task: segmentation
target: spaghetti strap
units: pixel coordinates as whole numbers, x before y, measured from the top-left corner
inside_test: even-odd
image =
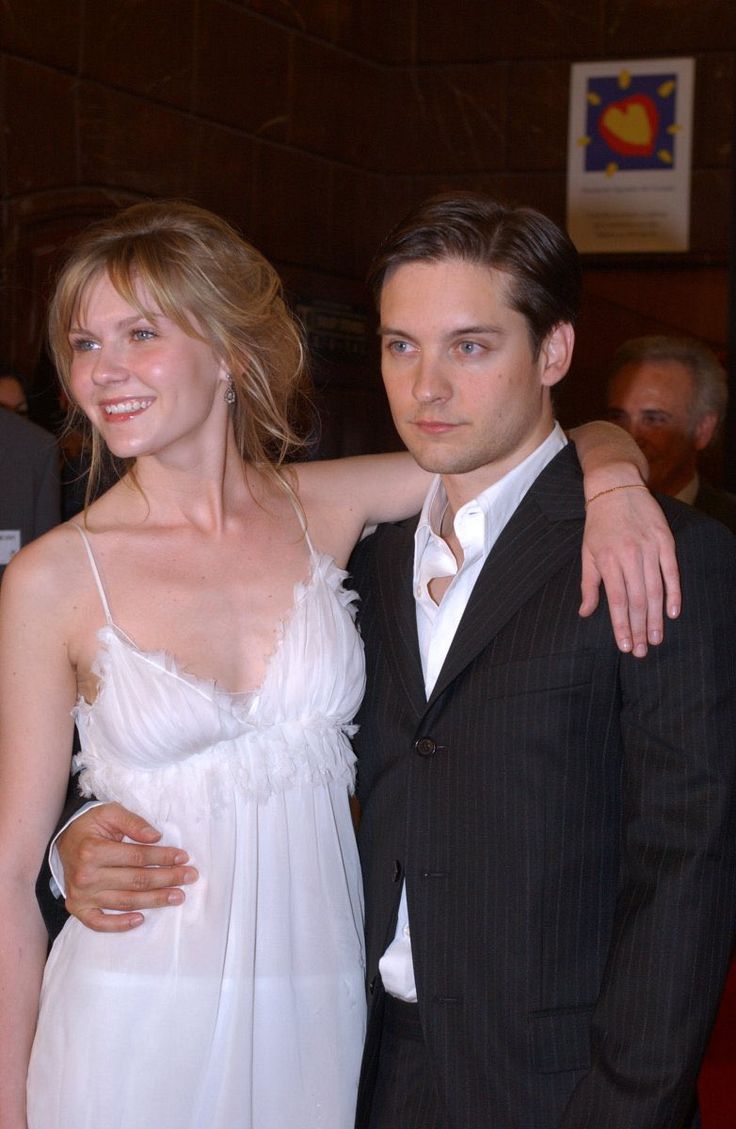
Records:
[[[303,532],[306,543],[310,553],[311,558],[314,558],[318,556],[318,554],[312,542],[306,523],[303,523]]]
[[[82,528],[77,522],[71,522],[70,524],[77,529],[83,541],[100,598],[108,625],[114,626],[114,622],[111,615],[108,601],[97,564],[94,556],[88,536]]]
[[[292,504],[302,530],[303,535],[311,557],[313,559],[319,556],[313,544],[309,533],[305,513],[295,497],[291,497]]]

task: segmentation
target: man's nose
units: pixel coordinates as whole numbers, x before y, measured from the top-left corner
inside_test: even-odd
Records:
[[[647,439],[648,431],[646,424],[639,420],[633,419],[631,422],[625,425],[627,431],[638,444]]]
[[[414,375],[413,394],[415,399],[419,402],[426,403],[448,399],[451,394],[451,384],[444,369],[441,359],[423,356],[417,364]]]

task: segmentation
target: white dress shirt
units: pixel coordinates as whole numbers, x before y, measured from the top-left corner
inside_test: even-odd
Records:
[[[528,457],[478,496],[460,508],[454,518],[454,530],[463,552],[463,560],[459,568],[452,552],[440,535],[447,499],[441,478],[435,478],[429,489],[415,534],[413,588],[416,604],[418,640],[427,698],[431,695],[476,581],[493,546],[522,499],[543,469],[568,442],[558,423],[551,433]],[[406,888],[403,884],[395,936],[378,964],[385,989],[392,995],[407,1002],[416,1002],[417,996],[412,959]],[[429,582],[436,578],[453,577],[438,605],[429,593]]]

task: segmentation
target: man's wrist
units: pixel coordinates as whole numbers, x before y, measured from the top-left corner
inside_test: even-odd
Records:
[[[66,897],[63,867],[57,846],[59,838],[78,817],[95,807],[103,805],[104,801],[93,800],[88,802],[76,811],[56,833],[50,844],[48,858],[51,877],[49,884],[50,891],[55,898]]]

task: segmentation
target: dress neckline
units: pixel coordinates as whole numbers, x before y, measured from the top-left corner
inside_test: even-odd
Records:
[[[78,531],[83,541],[105,616],[106,623],[96,633],[102,647],[106,646],[105,633],[124,645],[128,651],[191,688],[209,700],[217,698],[228,704],[239,713],[248,710],[256,703],[268,681],[276,659],[282,649],[296,611],[302,599],[314,586],[322,564],[333,559],[316,551],[306,530],[304,534],[309,554],[309,567],[306,577],[294,583],[292,603],[277,623],[275,644],[265,663],[263,678],[257,687],[249,690],[230,691],[218,685],[217,680],[199,675],[187,670],[187,664],[165,648],[149,649],[142,648],[131,635],[115,622],[99,567],[86,531],[76,522],[70,522]],[[76,705],[90,711],[100,699],[101,685],[92,703],[80,695]]]
[[[258,686],[248,690],[230,691],[220,686],[216,679],[203,676],[189,670],[186,664],[166,648],[148,649],[140,647],[131,636],[122,629],[111,619],[96,632],[99,640],[105,645],[105,632],[109,634],[130,652],[157,669],[181,682],[208,699],[219,698],[233,706],[251,708],[260,696],[268,682],[273,668],[287,638],[297,610],[302,600],[315,586],[321,562],[332,559],[313,552],[310,557],[310,567],[308,576],[294,584],[292,603],[277,624],[275,644],[265,663],[263,678]],[[99,699],[99,692],[91,704],[82,699],[86,707],[91,709]]]

